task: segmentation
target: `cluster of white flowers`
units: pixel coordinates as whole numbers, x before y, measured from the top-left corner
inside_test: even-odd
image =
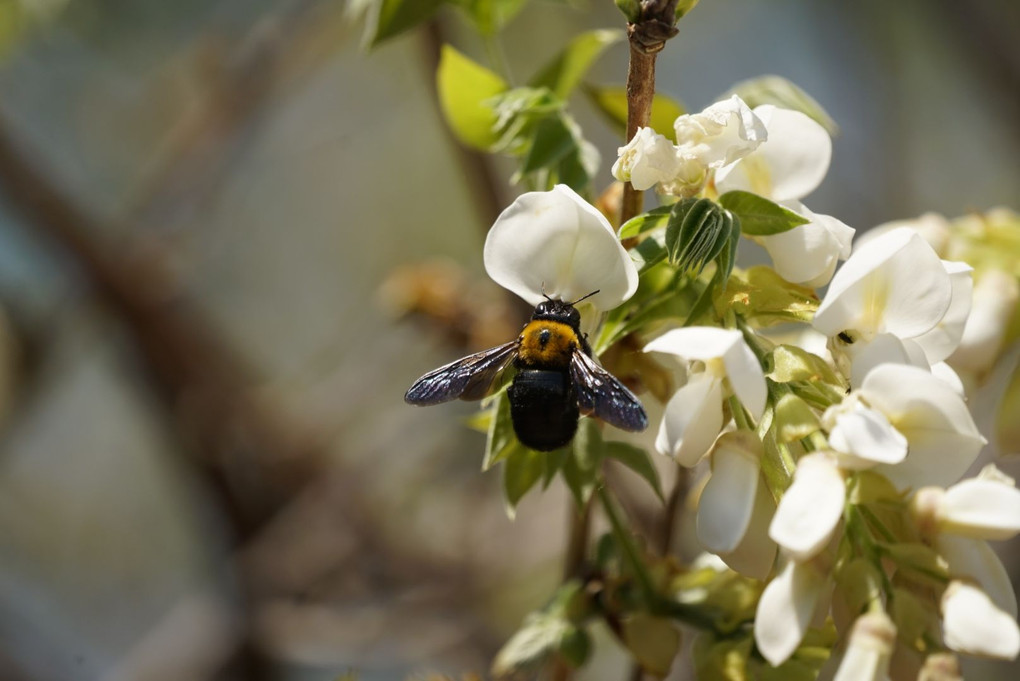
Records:
[[[813,213],[798,201],[817,186],[828,167],[831,145],[823,128],[803,114],[767,106],[750,110],[735,97],[676,121],[676,145],[646,127],[621,151],[613,174],[637,187],[689,195],[713,184],[718,192],[740,189],[768,197],[811,220],[780,235],[759,238],[786,280],[815,287],[832,281],[813,318],[814,334],[826,337],[832,368],[846,379],[830,407],[817,408],[815,438],[801,443],[787,461],[788,488],[778,490],[765,479],[763,435],[778,399],[762,368],[768,345],[749,328],[688,327],[667,331],[644,346],[646,352],[666,353],[686,360],[688,381],[667,402],[655,442],[656,450],[688,468],[707,462],[710,474],[700,492],[696,528],[701,544],[740,574],[768,581],[758,605],[753,635],[759,651],[773,665],[783,664],[801,644],[809,628],[832,616],[844,637],[833,660],[836,679],[884,679],[899,641],[888,592],[877,594],[863,612],[835,613],[836,572],[846,560],[850,522],[861,502],[853,495],[863,476],[881,476],[917,526],[913,538],[893,540],[931,550],[947,578],[937,592],[944,645],[955,652],[1011,659],[1020,653],[1016,598],[1004,568],[987,542],[1014,537],[1020,530],[1020,494],[1013,481],[991,466],[974,478],[963,479],[986,443],[968,408],[966,389],[989,370],[1002,350],[1005,328],[1019,299],[1015,277],[994,270],[984,271],[974,287],[969,264],[942,258],[947,238],[940,229],[888,228],[849,251],[853,230],[836,219]],[[629,299],[638,287],[637,269],[605,217],[569,188],[558,185],[553,191],[523,194],[499,217],[485,244],[485,267],[493,279],[534,305],[545,296],[572,301],[598,290],[585,304],[603,312]],[[896,578],[896,559],[875,564],[888,580]],[[934,654],[925,666],[947,663]]]
[[[612,169],[615,178],[629,182],[640,191],[657,186],[660,193],[684,197],[697,195],[712,181],[719,194],[734,190],[750,191],[776,202],[808,219],[808,223],[780,234],[757,237],[757,241],[768,251],[779,274],[789,281],[811,287],[825,286],[839,262],[849,255],[854,230],[832,216],[813,213],[800,201],[817,188],[825,177],[831,160],[832,146],[830,136],[822,126],[803,113],[770,105],[761,105],[752,110],[734,94],[729,99],[713,104],[700,113],[681,115],[674,123],[676,145],[650,128],[641,128],[631,141],[619,150],[619,156]]]

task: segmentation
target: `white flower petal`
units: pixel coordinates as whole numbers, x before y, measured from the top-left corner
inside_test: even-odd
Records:
[[[1001,350],[1007,326],[1020,300],[1020,286],[1015,277],[999,270],[990,270],[983,273],[974,286],[971,310],[966,322],[959,346],[948,360],[958,370],[985,372],[993,366]]]
[[[837,351],[841,350],[851,360],[850,381],[852,387],[859,388],[865,377],[873,368],[883,363],[906,364],[929,370],[929,364],[922,348],[911,339],[902,339],[890,333],[884,333],[876,336],[870,341],[862,339],[851,344],[836,343]]]
[[[754,579],[763,580],[769,575],[776,557],[778,548],[768,535],[767,530],[775,511],[775,503],[760,474],[757,489],[754,496],[754,506],[751,514],[750,523],[739,544],[732,552],[719,554],[720,558],[733,570],[743,575]]]
[[[832,148],[831,138],[822,126],[803,113],[768,105],[754,108],[754,113],[764,122],[768,137],[755,151],[742,160],[717,172],[716,183],[720,193],[732,190],[751,191],[776,201],[800,199],[812,192],[823,180],[830,164]]]
[[[837,452],[855,457],[859,462],[841,459],[841,463],[847,468],[866,468],[879,463],[896,464],[904,460],[908,451],[908,440],[890,424],[887,418],[881,412],[864,406],[855,401],[852,405],[852,410],[844,412],[835,411],[835,425],[831,429],[829,436],[829,443]]]
[[[747,531],[755,504],[755,497],[759,486],[761,443],[753,433],[744,431],[725,434],[720,438],[712,452],[712,473],[699,498],[696,527],[698,537],[705,549],[713,553],[728,553],[735,550]]]
[[[896,465],[880,465],[876,470],[885,475],[899,488],[933,485],[945,487],[957,481],[974,461],[985,442],[960,395],[944,382],[927,371],[911,366],[884,363],[872,370],[865,378],[858,393],[859,397],[885,415],[893,427],[905,436],[909,444],[907,457]]]
[[[735,394],[742,404],[756,421],[760,420],[765,409],[767,397],[767,387],[761,364],[741,336],[739,342],[729,347],[723,357],[723,361],[726,368],[727,376]]]
[[[722,428],[722,385],[718,379],[706,373],[691,377],[688,383],[677,391],[666,405],[661,426],[656,441],[656,449],[662,454],[670,456],[683,466],[692,467],[707,453]]]
[[[973,267],[961,262],[942,261],[950,278],[951,288],[951,302],[945,314],[935,327],[914,339],[923,349],[929,363],[939,362],[950,356],[960,344],[971,308],[972,291],[973,287],[972,274]]]
[[[740,331],[711,327],[687,327],[668,331],[643,347],[645,352],[663,352],[690,359],[702,361],[724,356],[729,349],[744,341]]]
[[[769,536],[797,560],[803,562],[815,556],[828,542],[836,528],[842,515],[845,499],[845,485],[839,469],[832,457],[824,452],[803,456],[798,462],[793,482],[781,498],[775,515],[769,529]]]
[[[815,315],[813,322],[814,327],[829,337],[846,330],[856,330],[867,336],[888,332],[903,338],[911,338],[929,331],[942,319],[949,307],[952,297],[950,277],[935,252],[914,232],[904,229],[893,231],[856,249],[832,280],[828,290]]]
[[[766,139],[767,133],[763,123],[738,96],[734,95],[728,99],[711,105],[699,114],[686,114],[677,118],[674,125],[680,155],[689,159],[695,159],[706,167],[717,168],[735,162],[753,151]]]
[[[950,365],[943,361],[932,364],[930,369],[932,374],[948,385],[951,389],[962,397],[966,396],[965,388],[959,375]]]
[[[959,482],[946,490],[938,506],[939,526],[943,532],[989,540],[1008,540],[1020,533],[1020,491],[1010,484],[986,479],[973,478]]]
[[[672,142],[664,136],[647,127],[641,127],[627,145],[618,149],[619,156],[612,168],[613,177],[621,181],[629,181],[638,191],[644,191],[661,182],[666,183],[673,181],[680,171],[681,161]]]
[[[1017,599],[1009,574],[996,553],[986,541],[965,537],[942,534],[935,539],[935,549],[946,561],[950,576],[972,580],[980,586],[998,608],[1015,618],[1018,614]]]
[[[534,306],[543,299],[543,292],[554,299],[572,301],[598,290],[588,301],[599,310],[607,310],[617,306],[633,294],[638,282],[636,267],[605,217],[567,186],[559,185],[547,192],[529,192],[518,197],[499,217],[489,232],[484,247],[485,270],[495,282],[515,293]]]
[[[983,591],[966,583],[957,581],[951,583],[942,597],[944,640],[949,648],[958,652],[1013,661],[1020,653],[1020,630],[1015,619],[995,606]]]
[[[822,591],[827,583],[826,577],[818,572],[811,563],[802,564],[789,560],[784,568],[766,587],[759,601],[754,624],[754,635],[759,651],[774,666],[780,665],[790,657],[804,638]]]
[[[893,622],[883,611],[865,613],[854,621],[847,648],[833,681],[883,681],[889,678],[889,665],[896,640],[897,631]]]
[[[797,201],[785,201],[785,206],[812,221],[776,235],[757,237],[757,241],[768,251],[777,272],[788,281],[814,288],[824,286],[831,278],[838,261],[849,256],[851,241],[855,230],[833,217],[813,213]]]

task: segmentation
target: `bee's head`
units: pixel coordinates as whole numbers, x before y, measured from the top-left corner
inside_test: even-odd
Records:
[[[580,314],[574,306],[578,303],[599,291],[595,291],[571,303],[553,299],[547,296],[545,301],[541,302],[536,307],[532,316],[533,320],[547,319],[566,323],[576,330],[580,327]]]

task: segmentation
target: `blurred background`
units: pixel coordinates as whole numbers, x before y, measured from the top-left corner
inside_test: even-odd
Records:
[[[525,499],[512,523],[503,510],[498,472],[479,473],[484,437],[464,427],[471,404],[418,409],[403,405],[402,393],[418,375],[461,354],[512,337],[520,310],[483,276],[480,244],[496,213],[515,196],[507,164],[481,162],[452,143],[437,111],[432,88],[437,44],[446,40],[484,63],[484,51],[454,11],[367,54],[357,13],[342,2],[304,0],[1,0],[0,13],[0,678],[11,681],[173,679],[332,680],[351,671],[369,680],[486,670],[494,651],[559,582],[568,505],[559,483]],[[859,229],[933,210],[952,216],[1020,202],[1020,4],[1007,0],[822,3],[809,0],[702,0],[658,59],[658,87],[698,111],[739,81],[770,72],[785,76],[814,96],[841,125],[829,178],[806,203]],[[502,39],[512,68],[523,80],[577,32],[623,24],[610,0],[571,3],[534,1],[508,27]],[[602,187],[620,139],[579,99],[572,110],[603,156]],[[597,84],[623,84],[627,49],[619,44],[604,55],[588,79]],[[584,679],[620,679],[629,668],[610,653],[588,666]],[[975,678],[1016,678],[1018,665],[973,666]],[[653,505],[635,494],[628,504],[637,517]]]

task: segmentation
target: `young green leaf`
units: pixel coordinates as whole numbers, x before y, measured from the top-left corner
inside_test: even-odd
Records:
[[[546,87],[559,97],[565,99],[573,92],[590,67],[606,48],[624,38],[624,32],[617,30],[596,30],[582,34],[571,41],[566,48],[532,78],[528,85],[535,88]]]
[[[504,493],[507,512],[510,519],[514,517],[517,504],[520,500],[544,475],[546,453],[529,449],[516,441],[506,459],[503,472]]]
[[[380,0],[371,25],[369,47],[374,48],[381,43],[406,31],[430,19],[446,0]]]
[[[744,191],[736,190],[725,193],[719,197],[719,204],[739,217],[743,233],[752,236],[767,236],[781,233],[800,225],[807,224],[809,220],[795,212],[756,194]]]
[[[661,501],[664,501],[658,472],[648,453],[645,449],[624,442],[614,441],[605,444],[605,455],[610,458],[615,459],[647,481]]]
[[[601,113],[609,124],[623,136],[626,130],[627,112],[627,99],[625,86],[604,86],[584,85],[583,90],[597,111]],[[686,111],[684,106],[678,101],[662,93],[656,93],[654,97],[648,126],[675,142],[674,121]]]
[[[659,677],[666,677],[679,651],[680,643],[680,634],[675,625],[667,618],[654,616],[644,613],[636,613],[622,620],[622,640],[624,644],[644,670]]]
[[[507,84],[497,75],[474,62],[450,46],[443,45],[437,75],[437,88],[441,108],[448,124],[454,133],[464,144],[486,151],[500,139],[496,129],[497,113],[486,101],[508,90]]]
[[[799,87],[786,79],[775,75],[767,75],[736,83],[727,95],[738,94],[749,107],[753,108],[763,104],[769,104],[802,112],[820,124],[833,136],[839,133],[838,126],[820,104]]]
[[[563,477],[579,508],[583,508],[593,494],[599,475],[599,468],[604,455],[604,444],[595,422],[591,419],[585,418],[580,421],[577,434],[574,439],[572,449],[562,466]]]
[[[572,152],[576,152],[577,146],[576,141],[560,116],[554,116],[540,120],[534,129],[534,136],[530,147],[523,161],[520,169],[520,173],[529,173],[540,169],[554,166]]]
[[[513,429],[510,411],[510,407],[505,390],[491,398],[492,402],[487,410],[490,415],[487,434],[486,445],[482,467],[483,472],[508,456],[517,440]]]
[[[454,4],[462,8],[479,33],[485,36],[491,36],[497,33],[512,19],[516,16],[527,0],[451,0]]]
[[[671,211],[673,207],[671,204],[657,207],[639,215],[627,221],[619,230],[619,236],[620,240],[634,237],[656,228],[666,225]]]

